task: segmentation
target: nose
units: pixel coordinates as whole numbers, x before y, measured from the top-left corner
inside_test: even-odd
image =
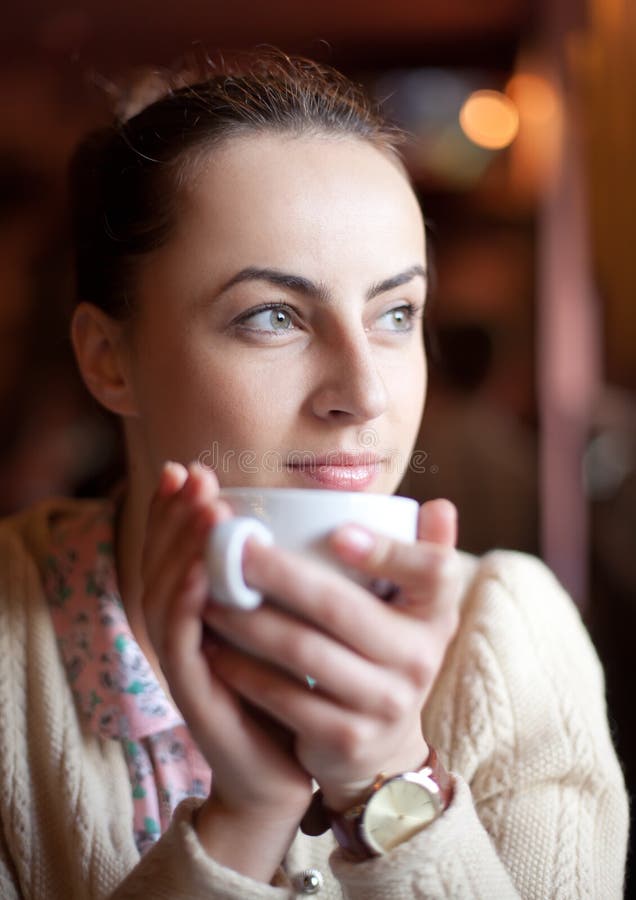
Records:
[[[352,424],[365,423],[380,416],[386,410],[388,399],[387,390],[378,367],[378,362],[365,332],[360,333],[336,343],[332,342],[316,362],[320,369],[317,387],[311,397],[312,412],[320,418],[328,420],[350,420]]]

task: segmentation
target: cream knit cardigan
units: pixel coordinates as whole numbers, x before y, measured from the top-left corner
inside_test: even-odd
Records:
[[[3,900],[84,900],[88,898],[198,900],[281,900],[299,896],[302,871],[313,866],[325,877],[318,898],[361,900],[405,900],[409,898],[537,898],[586,898],[608,900],[621,897],[628,815],[624,784],[608,731],[601,668],[575,608],[548,570],[539,561],[519,554],[496,552],[474,563],[463,603],[462,623],[423,715],[424,733],[455,776],[455,795],[449,808],[436,823],[385,857],[359,863],[345,861],[329,833],[319,838],[297,836],[274,887],[256,882],[217,864],[201,849],[190,821],[198,801],[183,801],[169,829],[141,862],[133,842],[130,782],[120,743],[87,733],[78,717],[58,652],[40,576],[51,518],[73,508],[71,500],[46,503],[0,525],[0,895]]]

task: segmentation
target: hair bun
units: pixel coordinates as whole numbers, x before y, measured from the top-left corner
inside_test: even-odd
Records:
[[[204,60],[190,60],[172,68],[159,69],[154,67],[142,66],[131,69],[117,81],[113,81],[103,76],[93,74],[92,79],[98,88],[102,90],[107,97],[115,121],[120,124],[124,124],[156,102],[178,90],[210,77],[213,65],[208,58]]]
[[[139,69],[132,73],[127,82],[121,89],[114,110],[116,119],[123,124],[141,112],[148,106],[168,95],[173,89],[169,79],[164,72],[153,69]]]

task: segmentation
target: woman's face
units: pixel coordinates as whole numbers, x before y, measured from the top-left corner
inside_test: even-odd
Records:
[[[215,469],[222,485],[314,487],[393,492],[406,468],[421,416],[426,378],[421,319],[425,295],[425,238],[421,214],[412,190],[398,168],[373,146],[355,138],[262,136],[234,138],[211,153],[181,197],[176,231],[167,244],[143,259],[137,283],[138,313],[129,334],[129,366],[136,414],[125,422],[134,470],[155,481],[163,460],[198,461]]]

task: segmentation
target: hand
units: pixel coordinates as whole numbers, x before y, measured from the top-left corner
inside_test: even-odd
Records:
[[[332,547],[343,561],[370,575],[389,579],[401,587],[400,605],[386,605],[337,571],[276,547],[262,547],[249,542],[243,567],[247,581],[272,599],[251,613],[213,606],[205,611],[206,622],[229,642],[214,653],[213,671],[244,698],[293,731],[298,762],[320,783],[327,805],[341,810],[354,803],[380,772],[394,773],[421,766],[428,752],[420,727],[421,712],[458,623],[458,599],[462,590],[455,548],[455,508],[445,501],[434,501],[421,509],[416,544],[407,545],[350,525],[333,535]],[[315,691],[308,690],[304,676],[309,673],[318,682]]]
[[[197,825],[203,844],[220,862],[267,881],[284,855],[311,796],[311,780],[294,756],[287,733],[259,715],[249,713],[238,694],[214,673],[207,660],[212,648],[205,635],[202,615],[209,598],[204,555],[210,528],[231,513],[218,497],[218,482],[212,473],[194,464],[187,469],[173,462],[165,465],[159,485],[150,505],[142,563],[144,589],[142,601],[148,632],[172,696],[213,772],[212,796],[200,814]]]

